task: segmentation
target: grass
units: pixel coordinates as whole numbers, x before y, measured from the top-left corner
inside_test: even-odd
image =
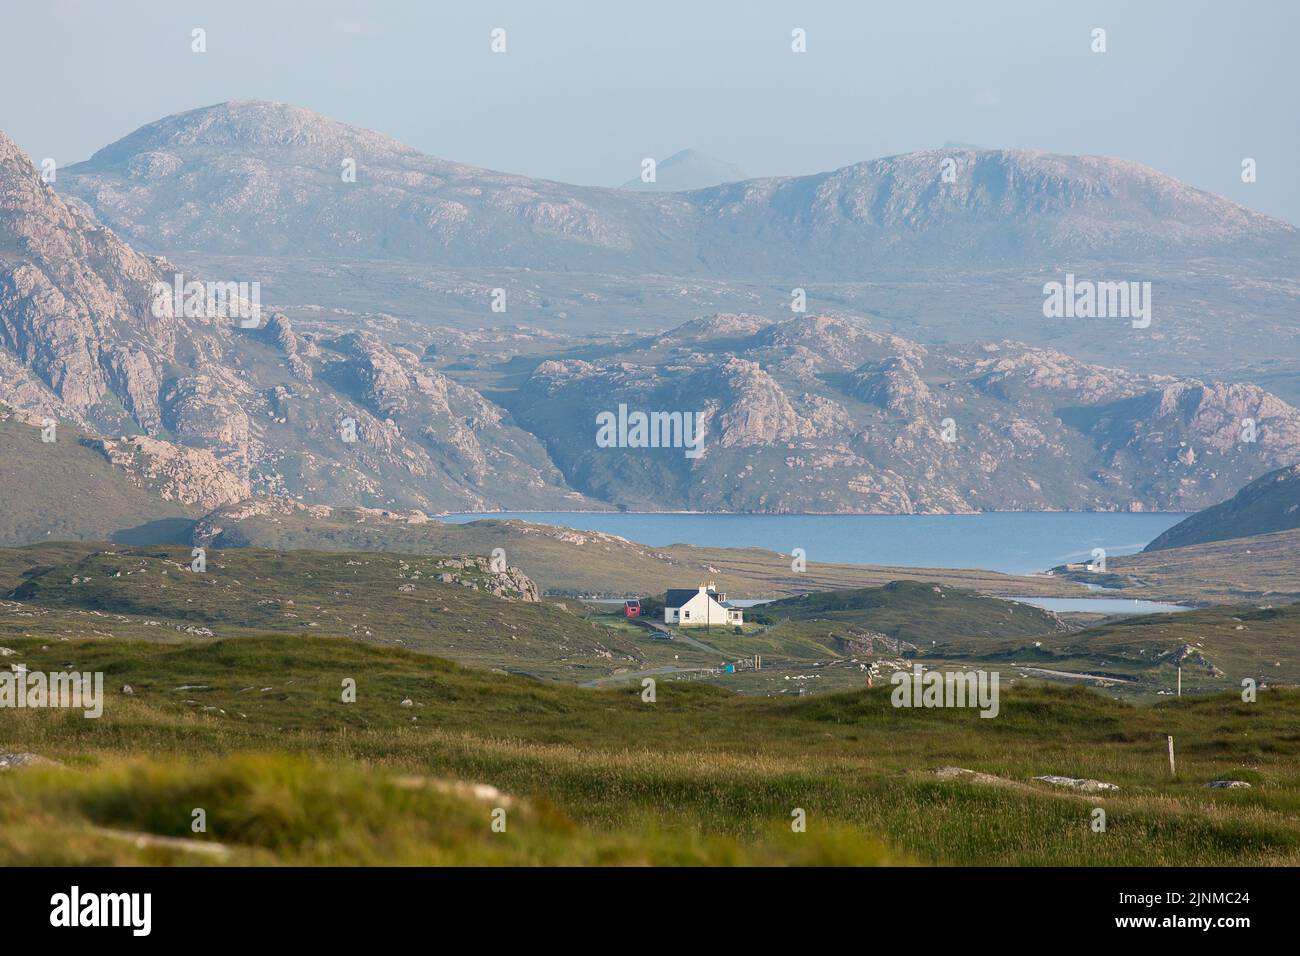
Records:
[[[945,658],[1007,665],[1011,662],[1071,671],[1126,675],[1137,682],[1118,686],[1117,690],[1146,697],[1176,693],[1177,665],[1172,657],[1188,646],[1192,653],[1182,663],[1182,686],[1185,694],[1240,690],[1242,679],[1251,678],[1260,686],[1300,686],[1300,647],[1294,638],[1300,625],[1300,604],[1286,604],[1275,607],[1219,606],[1175,614],[1160,614],[1126,617],[1103,622],[1074,633],[1042,636],[1034,641],[1012,639],[999,641],[959,639],[936,651]]]
[[[599,691],[470,669],[403,649],[311,636],[263,636],[202,643],[19,640],[17,658],[34,670],[104,670],[109,697],[103,718],[91,721],[66,711],[0,711],[0,750],[33,752],[64,762],[67,770],[26,770],[0,775],[0,862],[211,862],[195,852],[107,837],[104,830],[217,840],[230,849],[226,863],[872,863],[1106,865],[1296,865],[1300,854],[1300,691],[1265,690],[1253,705],[1225,693],[1136,707],[1081,688],[1004,688],[1000,717],[986,721],[971,711],[895,709],[887,687],[796,699],[743,697],[703,684],[660,681],[654,703],[644,703],[638,686]],[[506,834],[491,833],[489,803],[437,786],[448,779],[491,784],[513,800]],[[1030,780],[1048,773],[1098,778],[1122,786],[1117,795],[1086,798]],[[999,787],[935,779],[929,769],[950,764],[995,774],[1015,784]],[[1227,775],[1251,780],[1251,790],[1213,791],[1200,785]],[[1167,777],[1165,735],[1176,736],[1179,777]],[[1088,827],[1093,806],[1106,807],[1109,831],[1097,835]],[[190,834],[191,809],[208,810],[208,834]],[[341,701],[343,678],[357,679],[357,702]],[[807,813],[808,833],[791,833],[791,812]]]
[[[106,539],[117,532],[146,525],[168,525],[168,520],[193,520],[203,509],[161,499],[152,486],[138,487],[131,477],[86,443],[70,422],[58,424],[55,442],[43,443],[40,428],[18,420],[9,406],[0,403],[0,487],[5,488],[5,505],[0,511],[0,547],[52,540]]]

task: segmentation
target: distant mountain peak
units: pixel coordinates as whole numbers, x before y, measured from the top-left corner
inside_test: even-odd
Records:
[[[281,148],[309,149],[335,153],[346,151],[383,155],[416,152],[392,137],[335,120],[301,106],[262,100],[238,100],[219,103],[170,115],[148,124],[96,152],[86,164],[91,167],[118,162],[146,152],[178,148],[191,149],[216,148],[230,149]]]
[[[585,187],[486,170],[422,154],[383,134],[346,125],[298,106],[239,100],[176,114],[142,128],[60,173],[58,189],[85,202],[102,222],[142,248],[167,253],[181,248],[218,254],[370,257],[463,267],[523,266],[540,270],[742,277],[798,275],[802,278],[852,280],[936,269],[1058,271],[1060,263],[1095,261],[1118,273],[1174,267],[1209,256],[1289,272],[1300,255],[1300,230],[1135,162],[1100,156],[1071,156],[1026,149],[932,149],[875,159],[812,175],[749,179],[736,167],[690,148],[657,163],[655,184],[630,181],[625,189]],[[340,163],[356,159],[356,180],[340,179]],[[231,218],[257,227],[231,230]]]
[[[686,148],[656,163],[656,181],[652,183],[643,182],[639,176],[625,182],[621,188],[644,191],[686,191],[705,188],[746,179],[746,174],[735,165],[692,148]]]

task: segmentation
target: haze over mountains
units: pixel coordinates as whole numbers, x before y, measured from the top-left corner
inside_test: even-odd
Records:
[[[1300,411],[1256,384],[1249,363],[1221,381],[1196,356],[1272,356],[1271,380],[1283,383],[1296,345],[1297,229],[1128,161],[1016,151],[945,149],[880,159],[813,176],[747,180],[678,194],[574,186],[487,171],[426,156],[387,137],[281,104],[242,101],[190,111],[152,123],[58,174],[56,193],[9,140],[0,136],[0,402],[76,425],[85,444],[140,486],[159,487],[186,509],[210,509],[260,492],[337,505],[454,510],[608,507],[827,512],[1202,508],[1300,456]],[[260,269],[291,275],[334,309],[275,301],[257,330],[222,319],[153,314],[150,288],[175,277],[255,279]],[[1116,319],[1044,320],[1039,285],[1091,264],[1096,278],[1149,280],[1160,290],[1149,330]],[[710,439],[698,460],[673,449],[596,448],[594,417],[621,404],[702,414]],[[650,335],[585,335],[507,327],[561,286],[576,304],[617,326],[628,302],[671,301]],[[929,312],[867,306],[897,287],[879,277],[910,274]],[[446,294],[478,301],[480,333],[442,332]],[[401,285],[416,314],[394,317],[364,283]],[[771,305],[734,311],[708,307],[719,299],[758,302],[760,284],[781,290]],[[789,313],[789,289],[804,280],[812,287],[809,313]],[[1074,328],[1069,348],[1043,348],[1044,328]],[[497,281],[507,286],[507,312],[490,312],[487,294]],[[817,308],[827,288],[850,301],[848,309]],[[1196,373],[1153,374],[1148,367],[1178,363]],[[1016,299],[1023,318],[1008,326],[1002,308]],[[977,299],[948,315],[945,295]],[[351,286],[349,306],[338,310],[334,295]],[[1258,441],[1242,437],[1246,418],[1258,429]]]
[[[748,178],[738,166],[693,149],[686,149],[673,154],[655,165],[655,180],[647,183],[640,175],[624,182],[621,188],[642,191],[686,191],[739,181]]]
[[[379,133],[351,127],[295,106],[253,101],[220,104],[160,119],[58,173],[57,188],[138,248],[163,255],[190,271],[262,282],[264,294],[294,320],[338,308],[363,315],[381,313],[428,325],[534,324],[557,331],[658,331],[712,312],[765,312],[789,308],[793,288],[805,289],[812,311],[836,310],[870,319],[878,328],[927,343],[1015,339],[1059,349],[1082,359],[1126,368],[1256,381],[1259,363],[1300,363],[1300,333],[1291,317],[1300,291],[1300,233],[1293,227],[1123,159],[952,147],[878,159],[815,175],[749,180],[685,192],[647,192],[572,185],[491,171],[425,155]],[[1138,334],[1099,320],[1044,319],[1042,286],[1071,272],[1096,281],[1152,281],[1155,313],[1152,325]],[[1300,400],[1283,366],[1271,371],[1290,400]],[[506,315],[490,311],[491,295],[504,288]],[[345,182],[345,161],[355,161],[355,182]]]
[[[1013,150],[936,150],[874,160],[817,175],[750,180],[679,194],[631,195],[629,191],[575,186],[484,170],[425,155],[381,134],[350,127],[301,108],[257,101],[220,104],[168,117],[145,126],[63,172],[59,188],[87,202],[103,222],[145,250],[193,249],[211,253],[399,258],[461,266],[518,266],[536,269],[743,276],[766,275],[868,279],[885,269],[911,271],[937,266],[1040,264],[1066,259],[1161,260],[1172,254],[1291,260],[1300,252],[1300,231],[1130,161]],[[356,162],[356,182],[343,181],[344,161]],[[955,161],[954,182],[944,182],[942,163]]]

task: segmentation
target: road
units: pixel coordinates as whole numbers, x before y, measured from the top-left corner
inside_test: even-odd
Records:
[[[671,639],[707,653],[713,654],[725,659],[726,655],[714,648],[686,634],[680,629],[675,630],[664,624],[640,618],[632,618],[633,622],[643,627],[650,629],[666,636]]]
[[[682,667],[670,665],[658,667],[639,671],[616,674],[581,683],[579,686],[586,688],[596,688],[607,684],[638,680],[644,677],[667,674],[693,672],[716,672],[718,668],[702,667]]]

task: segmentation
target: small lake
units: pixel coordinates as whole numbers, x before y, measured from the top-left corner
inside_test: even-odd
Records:
[[[1180,513],[1023,512],[964,515],[780,515],[584,512],[499,512],[442,516],[440,520],[459,523],[485,518],[511,518],[612,534],[655,547],[680,544],[710,547],[756,547],[789,555],[794,548],[803,548],[808,561],[942,568],[976,568],[1024,575],[1064,564],[1088,560],[1094,548],[1104,548],[1108,556],[1134,553],[1187,515]],[[1098,598],[1096,603],[1133,604],[1127,601],[1108,602]]]
[[[1059,613],[1068,612],[1086,612],[1108,614],[1106,615],[1169,613],[1191,610],[1191,607],[1175,604],[1145,600],[1133,600],[1097,598],[1061,598],[1013,597],[1007,599]]]

